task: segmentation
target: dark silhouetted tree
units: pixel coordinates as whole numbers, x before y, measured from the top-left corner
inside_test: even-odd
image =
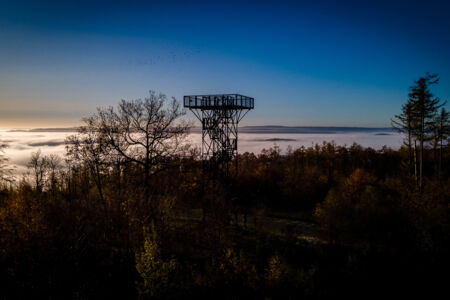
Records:
[[[98,114],[91,117],[83,119],[85,125],[78,128],[78,134],[70,136],[66,139],[66,148],[68,157],[75,162],[88,168],[95,183],[101,201],[105,206],[105,202],[103,188],[103,176],[111,160],[110,149],[105,136],[98,129],[99,119]]]
[[[106,144],[115,154],[132,163],[143,168],[144,198],[149,201],[150,177],[170,166],[173,158],[184,150],[184,139],[188,133],[189,125],[180,118],[186,113],[174,97],[170,102],[164,94],[157,94],[150,90],[150,95],[143,100],[139,99],[130,101],[122,100],[116,109],[112,107],[105,109],[98,109],[98,113],[93,117],[91,126],[93,130],[97,130]]]
[[[7,165],[8,159],[9,158],[5,157],[3,153],[5,148],[9,145],[0,142],[0,186],[6,182],[7,183],[11,183],[15,180],[14,179],[12,175],[12,169]]]
[[[35,183],[35,188],[38,193],[42,192],[45,182],[45,177],[47,170],[48,162],[47,164],[47,159],[45,156],[41,155],[41,151],[40,148],[37,152],[33,152],[27,166],[31,170],[34,183]]]
[[[444,147],[447,146],[445,143],[450,135],[450,114],[445,108],[441,108],[440,113],[436,116],[434,120],[433,133],[433,147],[435,152],[435,158],[437,161],[437,171],[439,177],[441,175],[442,161],[442,152]],[[439,155],[436,155],[437,149],[439,149]]]
[[[434,124],[434,119],[438,111],[442,104],[438,98],[434,97],[430,90],[430,86],[439,82],[438,74],[431,74],[427,73],[425,77],[422,77],[415,81],[414,85],[410,87],[409,100],[411,104],[413,124],[414,129],[413,131],[414,137],[419,141],[419,181],[418,179],[419,190],[422,190],[423,182],[424,156],[424,149],[425,143],[431,139],[431,135]]]
[[[405,137],[404,143],[408,150],[409,158],[408,162],[409,172],[412,173],[413,171],[414,157],[413,150],[415,151],[413,144],[414,133],[416,126],[413,114],[413,106],[414,104],[411,99],[407,103],[402,106],[402,113],[394,117],[391,121],[392,127],[393,127],[402,133],[406,134],[406,139]],[[417,175],[418,174],[414,173],[416,178],[415,179],[417,183]]]

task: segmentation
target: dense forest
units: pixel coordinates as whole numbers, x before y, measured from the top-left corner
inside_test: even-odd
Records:
[[[0,227],[0,299],[50,298],[57,299],[139,298],[278,299],[321,299],[342,296],[353,298],[422,296],[429,298],[448,291],[449,241],[450,176],[449,117],[441,102],[428,89],[437,79],[435,75],[428,75],[416,81],[400,114],[393,118],[393,125],[405,134],[405,145],[397,150],[364,148],[359,145],[339,146],[332,142],[282,151],[275,146],[258,154],[244,153],[238,156],[239,169],[232,181],[212,179],[204,171],[198,149],[184,143],[191,124],[184,122],[184,112],[177,100],[168,100],[164,95],[153,93],[143,100],[123,101],[117,106],[104,109],[85,119],[77,134],[66,138],[66,157],[33,153],[29,162],[29,176],[14,180],[8,172],[6,158],[1,156]]]

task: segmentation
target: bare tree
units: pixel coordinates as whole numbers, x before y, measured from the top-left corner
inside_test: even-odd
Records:
[[[47,177],[47,183],[50,190],[53,196],[55,196],[56,191],[58,188],[58,174],[62,167],[62,161],[61,157],[55,154],[51,154],[47,156],[45,156],[47,170],[46,170],[48,174]]]
[[[110,158],[109,147],[104,135],[100,134],[99,127],[100,122],[98,115],[96,115],[91,117],[83,119],[85,125],[80,127],[76,135],[69,136],[66,140],[66,144],[67,156],[72,160],[88,168],[95,183],[101,201],[105,204],[104,197],[102,176],[105,172],[109,164]]]
[[[4,149],[8,147],[8,145],[4,143],[0,143],[0,186],[1,186],[3,182],[11,183],[15,180],[14,179],[11,174],[12,174],[12,170],[8,165],[7,166],[8,158],[3,155]]]
[[[37,152],[33,152],[31,155],[30,161],[28,163],[28,168],[32,170],[32,176],[34,177],[35,187],[37,192],[40,193],[44,190],[43,189],[45,183],[45,179],[47,168],[47,159],[46,157],[41,155],[41,151],[40,148]]]
[[[128,101],[122,99],[116,110],[112,107],[105,109],[98,109],[98,113],[92,119],[92,128],[96,128],[104,143],[117,155],[143,168],[144,198],[149,200],[150,177],[170,166],[174,156],[184,150],[184,141],[190,125],[181,119],[185,112],[175,98],[168,100],[164,94],[157,94],[151,90],[148,98]]]

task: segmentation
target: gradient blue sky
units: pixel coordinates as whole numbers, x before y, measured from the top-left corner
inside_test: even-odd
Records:
[[[407,98],[408,87],[427,71],[440,74],[442,82],[432,90],[442,99],[450,99],[450,1],[160,1],[38,1],[0,1],[0,126],[28,127],[43,126],[69,126],[77,124],[81,117],[91,114],[97,106],[115,105],[120,99],[142,98],[152,89],[180,99],[186,94],[221,93],[239,93],[256,98],[256,109],[246,116],[244,125],[260,125],[389,126],[391,117],[398,112]]]

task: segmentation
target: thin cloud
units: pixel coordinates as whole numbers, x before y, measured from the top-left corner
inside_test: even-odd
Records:
[[[42,146],[53,147],[60,146],[65,144],[65,141],[63,140],[50,140],[46,141],[43,141],[28,143],[28,146],[35,147],[44,147]]]

